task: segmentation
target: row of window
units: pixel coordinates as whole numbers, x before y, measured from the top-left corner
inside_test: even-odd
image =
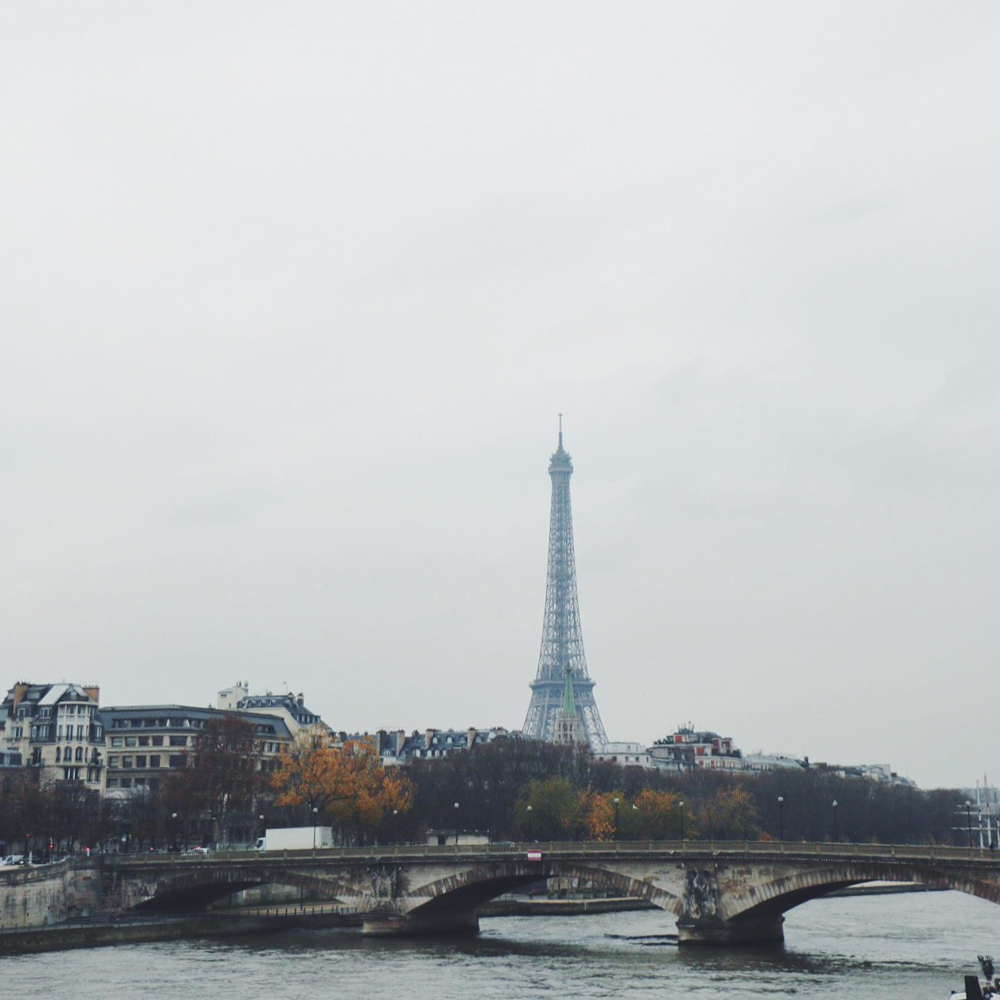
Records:
[[[91,726],[76,726],[74,736],[74,727],[59,725],[56,730],[55,739],[102,741],[103,737],[102,727],[98,726],[93,727],[93,736],[90,732]],[[31,725],[31,741],[45,741],[49,739],[53,728],[46,723],[45,725]],[[14,738],[23,738],[22,730],[18,727],[14,732]]]
[[[81,780],[83,769],[79,767],[65,767],[63,770],[63,779],[67,781],[77,781]],[[100,769],[96,769],[96,777],[93,769],[88,768],[86,774],[86,780],[89,782],[99,781],[100,777]]]
[[[143,728],[158,729],[181,728],[204,728],[205,720],[172,717],[174,718],[112,718],[111,729],[139,729]]]
[[[110,728],[114,730],[133,729],[204,729],[207,720],[199,719],[173,718],[158,718],[132,719],[112,718]],[[275,734],[275,728],[273,724],[261,723],[254,723],[255,731],[262,734]]]
[[[90,716],[93,710],[94,705],[70,703],[58,706],[59,715],[77,715]],[[37,718],[42,719],[50,719],[52,715],[51,706],[39,706],[37,712]],[[17,719],[23,719],[31,715],[29,710],[30,706],[21,704],[18,709],[16,715]]]
[[[75,781],[84,780],[84,769],[80,767],[63,767],[63,778],[67,781]],[[89,783],[99,783],[101,778],[101,767],[87,767],[85,773],[85,780]]]
[[[125,755],[121,756],[112,754],[108,758],[108,769],[157,768],[162,767],[162,755]],[[167,760],[167,766],[171,768],[184,768],[185,755],[168,755]]]
[[[129,777],[113,777],[109,776],[106,783],[106,788],[119,788],[128,789],[134,787],[138,788],[143,787],[148,787],[153,792],[157,792],[159,785],[159,779],[151,777],[149,778],[137,777],[133,778]]]
[[[57,740],[68,739],[73,740],[74,726],[70,725],[59,725],[57,728]],[[75,726],[76,735],[76,739],[81,740],[85,739],[85,731],[89,733],[89,726],[79,725]]]
[[[163,747],[165,736],[125,736],[111,736],[110,741],[111,747]],[[187,745],[188,737],[181,735],[170,735],[168,746],[175,747],[183,747]]]
[[[85,760],[85,749],[81,746],[75,747],[75,755],[72,747],[66,746],[64,752],[58,745],[55,749],[55,761],[56,763],[73,761],[82,762]],[[95,764],[99,759],[99,754],[96,747],[92,749],[91,760]]]

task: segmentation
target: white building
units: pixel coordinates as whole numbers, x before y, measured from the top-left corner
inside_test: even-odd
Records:
[[[645,768],[652,768],[653,766],[649,751],[640,742],[607,742],[600,750],[593,752],[592,756],[595,761],[608,762],[624,766],[633,766]]]

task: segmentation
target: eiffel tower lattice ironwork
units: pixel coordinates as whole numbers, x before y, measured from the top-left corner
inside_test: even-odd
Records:
[[[593,694],[594,683],[588,673],[581,631],[577,588],[570,494],[570,480],[573,470],[570,456],[563,448],[562,424],[560,415],[559,444],[549,463],[552,491],[546,595],[540,655],[535,680],[531,683],[532,695],[523,729],[523,736],[549,741],[555,740],[558,721],[564,705],[568,671],[572,677],[573,700],[585,741],[595,750],[608,742]]]

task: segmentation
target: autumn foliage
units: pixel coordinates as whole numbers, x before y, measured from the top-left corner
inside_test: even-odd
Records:
[[[279,758],[277,767],[271,777],[271,784],[276,793],[275,805],[301,809],[307,821],[314,817],[339,829],[342,840],[361,839],[388,823],[389,818],[408,812],[413,805],[414,791],[409,779],[397,768],[384,768],[372,745],[364,741],[335,742],[327,731],[315,728],[300,733]]]

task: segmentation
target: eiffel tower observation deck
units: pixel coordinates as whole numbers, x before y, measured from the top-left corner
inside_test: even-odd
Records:
[[[535,680],[531,683],[532,695],[523,729],[524,737],[555,741],[559,718],[564,706],[568,674],[572,679],[572,696],[584,739],[594,749],[599,749],[608,741],[593,694],[594,683],[588,673],[581,630],[577,588],[570,494],[570,478],[574,469],[570,457],[563,447],[562,421],[560,416],[559,444],[549,463],[552,490],[546,595],[540,655]]]

